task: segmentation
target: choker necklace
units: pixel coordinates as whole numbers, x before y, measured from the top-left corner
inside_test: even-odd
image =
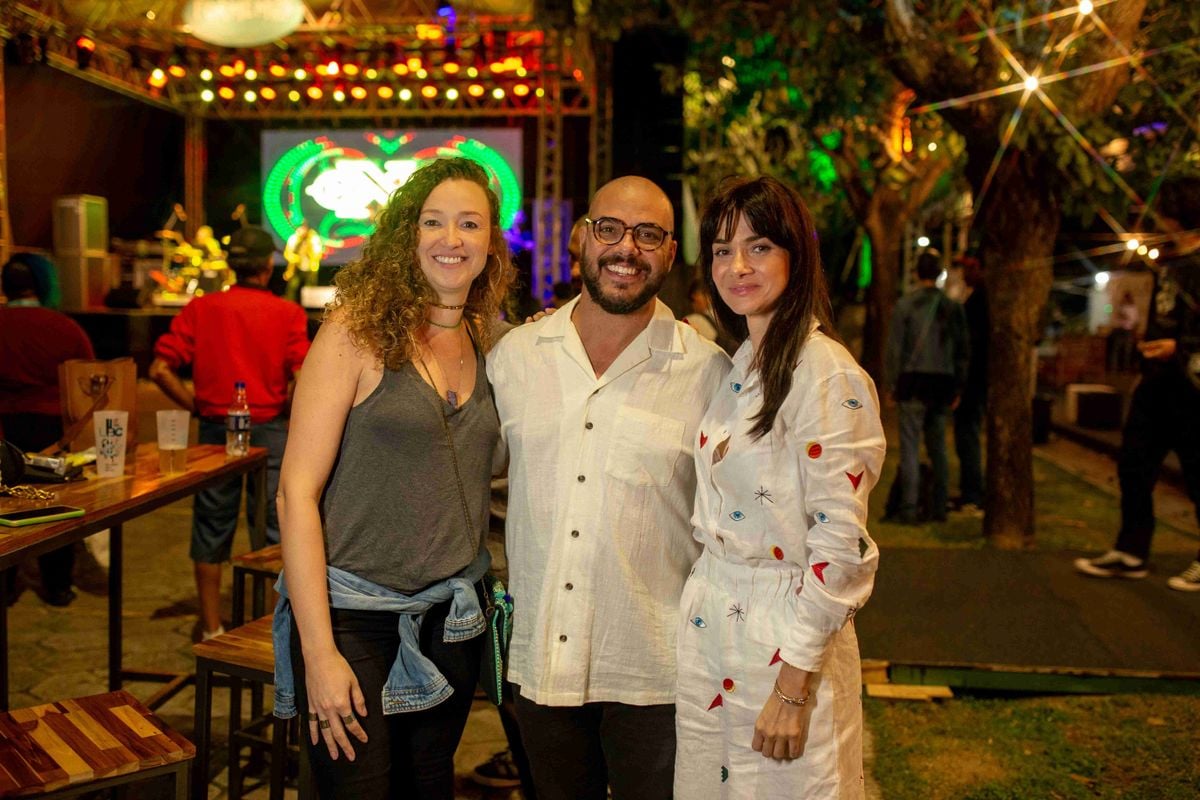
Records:
[[[454,329],[459,327],[464,323],[464,318],[460,317],[458,321],[452,324],[444,324],[427,318],[428,323],[437,327],[445,329]]]
[[[439,309],[446,310],[460,310],[465,308],[465,304],[451,305],[446,305],[438,303],[433,303],[432,306]]]

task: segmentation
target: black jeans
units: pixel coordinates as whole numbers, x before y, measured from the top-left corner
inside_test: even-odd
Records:
[[[1167,374],[1146,377],[1134,393],[1123,432],[1118,464],[1118,474],[1121,493],[1121,527],[1115,549],[1143,559],[1148,557],[1155,524],[1152,493],[1167,453],[1173,449],[1179,458],[1186,489],[1200,520],[1200,419],[1196,416],[1200,405],[1200,395],[1183,376]]]
[[[420,649],[446,678],[455,692],[443,703],[423,711],[383,715],[381,692],[399,648],[396,613],[331,609],[333,633],[336,646],[355,673],[367,704],[368,716],[360,720],[370,740],[365,744],[350,738],[357,756],[353,763],[342,755],[332,761],[323,740],[313,747],[303,724],[314,777],[321,800],[402,798],[414,800],[454,800],[454,755],[466,723],[478,678],[483,636],[457,643],[443,642],[444,623],[451,601],[432,607],[420,625]],[[293,622],[291,650],[298,709],[304,714],[308,710],[303,658],[299,634]]]
[[[592,703],[571,707],[552,707],[537,704],[521,696],[517,687],[516,712],[539,800],[604,800],[611,784],[613,800],[668,800],[672,797],[675,753],[675,705],[634,706],[616,703]]]

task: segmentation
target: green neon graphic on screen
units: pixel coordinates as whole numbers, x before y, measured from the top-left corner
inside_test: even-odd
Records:
[[[521,130],[498,128],[494,129],[386,131],[264,131],[262,144],[264,169],[263,206],[266,226],[283,244],[305,219],[325,242],[324,263],[339,264],[352,260],[374,230],[373,212],[386,205],[389,197],[416,169],[434,158],[466,157],[483,166],[500,201],[500,221],[503,228],[511,229],[522,204],[521,165]]]

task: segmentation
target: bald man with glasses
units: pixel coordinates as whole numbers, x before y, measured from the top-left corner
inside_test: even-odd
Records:
[[[725,353],[681,322],[656,298],[676,253],[673,206],[659,187],[640,177],[623,177],[604,185],[593,198],[585,222],[581,259],[583,292],[555,314],[510,332],[487,357],[508,456],[510,488],[506,541],[515,611],[508,678],[516,687],[517,713],[539,800],[603,800],[611,784],[614,800],[660,800],[671,796],[675,745],[674,720],[675,638],[681,590],[699,551],[690,524],[696,481],[692,456],[704,407],[731,365]]]

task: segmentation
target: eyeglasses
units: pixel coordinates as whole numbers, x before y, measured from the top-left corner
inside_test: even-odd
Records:
[[[597,219],[585,218],[585,222],[591,226],[594,237],[598,242],[608,245],[615,245],[622,241],[627,231],[633,231],[634,241],[638,248],[645,251],[653,250],[661,246],[672,233],[653,223],[641,223],[634,226],[629,226],[619,219],[608,217],[602,217]]]

